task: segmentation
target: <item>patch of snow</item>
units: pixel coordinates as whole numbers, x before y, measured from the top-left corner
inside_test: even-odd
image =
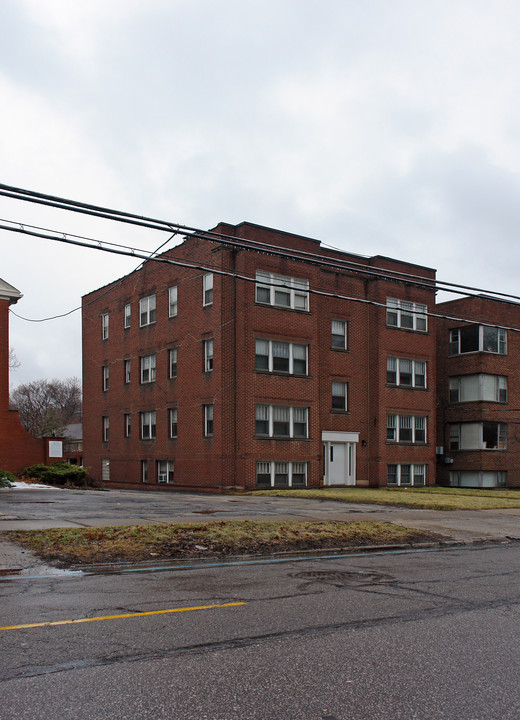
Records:
[[[17,481],[11,484],[11,489],[56,489],[55,487],[47,485],[34,483],[28,483],[21,481]]]

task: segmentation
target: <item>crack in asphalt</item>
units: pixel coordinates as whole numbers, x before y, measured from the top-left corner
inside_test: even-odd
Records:
[[[179,657],[186,655],[247,648],[263,643],[281,640],[288,640],[341,631],[368,629],[373,627],[421,621],[427,618],[440,618],[464,612],[504,609],[516,612],[520,601],[520,597],[476,602],[471,602],[450,598],[451,604],[429,608],[422,608],[396,615],[320,625],[311,625],[297,629],[239,637],[232,639],[187,645],[167,650],[94,657],[69,661],[46,666],[22,666],[0,676],[0,682],[4,683],[15,679],[36,677],[97,667],[105,667],[116,664],[158,660]]]

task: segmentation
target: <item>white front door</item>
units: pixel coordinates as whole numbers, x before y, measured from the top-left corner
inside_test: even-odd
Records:
[[[322,437],[324,444],[324,485],[356,485],[356,445],[358,434],[356,433],[323,432]]]

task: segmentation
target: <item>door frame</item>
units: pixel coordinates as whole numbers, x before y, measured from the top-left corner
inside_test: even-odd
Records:
[[[352,455],[351,458],[351,472],[350,476],[354,482],[344,484],[356,485],[356,445],[359,441],[359,432],[322,431],[322,441],[324,449],[323,486],[331,486],[329,467],[330,449],[331,445],[336,444],[343,444],[346,446],[351,446]],[[345,462],[347,462],[349,448],[345,446]]]

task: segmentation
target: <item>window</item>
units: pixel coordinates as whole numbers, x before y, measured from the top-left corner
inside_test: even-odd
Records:
[[[171,460],[157,461],[157,483],[165,483],[172,484],[174,479],[174,462]]]
[[[256,481],[257,487],[304,487],[307,483],[307,462],[256,462]]]
[[[396,299],[387,298],[386,322],[388,326],[424,332],[427,330],[427,305]]]
[[[459,423],[451,424],[449,430],[449,444],[450,450],[479,450],[483,449],[500,450],[507,448],[507,424],[498,422],[487,421],[478,423]]]
[[[347,350],[347,322],[340,320],[331,320],[331,345],[333,349],[343,350]]]
[[[484,374],[477,374],[473,375],[459,376],[449,378],[449,399],[451,403],[479,401],[496,402],[507,402],[507,377]]]
[[[177,316],[178,309],[177,300],[178,291],[177,286],[170,287],[168,292],[169,294],[169,317],[173,317]]]
[[[426,388],[426,362],[422,361],[391,357],[387,357],[387,384],[394,385],[405,387]]]
[[[124,416],[124,437],[126,438],[130,437],[131,433],[131,414],[129,413],[125,413]]]
[[[204,372],[211,372],[213,369],[213,338],[204,340]]]
[[[155,439],[156,435],[156,413],[157,412],[153,411],[140,412],[141,420],[141,439]]]
[[[422,416],[416,416],[389,414],[387,417],[387,442],[417,443],[426,443],[426,417]]]
[[[151,354],[140,358],[141,368],[141,383],[148,383],[155,382],[156,376],[156,354]]]
[[[213,436],[213,426],[214,404],[204,404],[204,434],[206,437]]]
[[[213,302],[213,275],[214,274],[211,273],[203,275],[203,306],[210,306]]]
[[[124,308],[124,328],[126,329],[130,327],[131,325],[131,304],[127,304]]]
[[[169,349],[169,378],[177,378],[177,364],[178,348]]]
[[[109,386],[109,367],[107,366],[102,366],[102,388],[104,392],[108,390]]]
[[[348,383],[344,382],[332,382],[332,409],[334,410],[347,411],[347,405]]]
[[[156,319],[156,298],[155,294],[139,300],[139,305],[140,325],[141,327],[149,325],[155,323]]]
[[[105,482],[109,482],[110,480],[110,460],[108,459],[102,459],[101,463],[102,465],[102,481]]]
[[[255,366],[257,370],[261,370],[291,374],[308,375],[308,345],[270,340],[257,339],[255,345]]]
[[[109,438],[109,417],[107,416],[103,416],[102,421],[102,434],[103,440],[104,442],[108,442]]]
[[[142,483],[147,483],[148,481],[148,460],[141,460],[141,479]]]
[[[475,352],[483,352],[507,355],[507,331],[503,328],[474,325],[452,329],[450,330],[449,341],[449,354],[454,355]]]
[[[483,488],[506,487],[507,483],[507,471],[453,471],[449,473],[451,487],[464,487]]]
[[[275,274],[264,271],[257,271],[256,276],[256,302],[289,309],[304,310],[309,310],[309,281],[305,279],[294,278]]]
[[[387,464],[387,486],[424,486],[426,479],[426,465],[422,464]]]
[[[109,315],[110,314],[106,313],[101,315],[102,333],[102,339],[104,340],[108,338],[109,336]]]
[[[126,384],[130,383],[131,373],[131,360],[129,359],[125,359],[124,362],[124,380],[125,384]]]
[[[308,438],[308,407],[294,407],[263,405],[256,405],[256,435],[259,436],[292,438]]]
[[[178,429],[177,422],[178,412],[177,408],[169,408],[169,438],[177,438]]]

